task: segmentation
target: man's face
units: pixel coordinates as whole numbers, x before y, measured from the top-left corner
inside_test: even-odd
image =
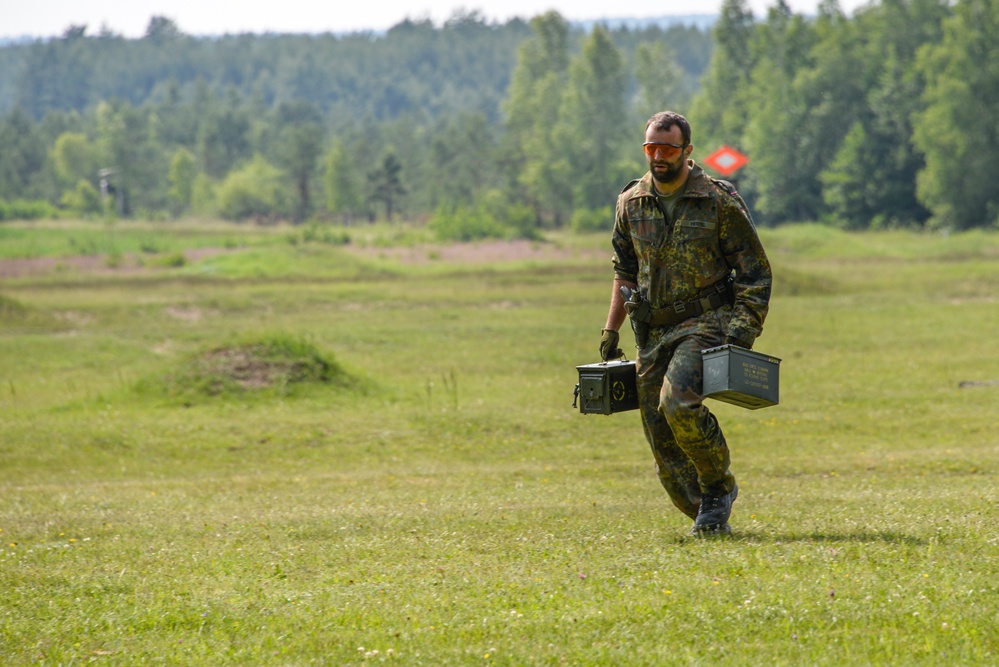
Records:
[[[671,183],[679,177],[682,173],[689,150],[689,146],[685,146],[680,128],[674,124],[667,132],[650,125],[645,134],[645,150],[649,166],[656,181],[665,184]]]

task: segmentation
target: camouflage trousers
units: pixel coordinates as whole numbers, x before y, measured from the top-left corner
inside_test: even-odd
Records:
[[[703,376],[701,350],[723,344],[731,307],[724,306],[671,327],[651,328],[646,346],[639,351],[637,362],[638,374],[637,387],[644,432],[653,452],[659,479],[674,504],[689,517],[696,518],[702,494],[721,495],[730,493],[736,481],[730,470],[730,452],[717,419],[703,403]]]

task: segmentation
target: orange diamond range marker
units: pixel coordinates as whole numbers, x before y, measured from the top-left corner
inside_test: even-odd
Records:
[[[737,150],[726,145],[722,145],[720,148],[705,158],[704,162],[723,176],[727,177],[735,172],[748,163],[749,159],[747,156]]]

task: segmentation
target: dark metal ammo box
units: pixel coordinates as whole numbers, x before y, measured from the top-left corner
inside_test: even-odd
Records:
[[[779,400],[779,369],[780,359],[761,353],[730,345],[724,345],[702,351],[703,369],[703,396],[750,409],[757,409],[778,404]]]
[[[635,362],[620,360],[577,366],[579,381],[575,389],[574,407],[578,406],[580,412],[584,414],[601,414],[608,415],[613,413],[637,409],[638,403]]]

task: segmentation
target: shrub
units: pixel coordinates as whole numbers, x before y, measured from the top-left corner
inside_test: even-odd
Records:
[[[570,227],[576,232],[610,231],[613,227],[614,221],[614,215],[611,205],[597,209],[576,209],[573,213],[570,222]]]
[[[15,200],[8,202],[0,198],[0,221],[11,220],[22,220],[49,219],[58,217],[58,213],[57,209],[47,202],[43,200]]]
[[[82,179],[77,183],[75,190],[68,190],[61,196],[61,205],[75,215],[82,216],[101,214],[103,209],[100,193],[89,181]]]
[[[290,244],[296,245],[300,242],[305,243],[320,243],[332,245],[347,245],[351,243],[351,238],[348,232],[344,230],[336,230],[327,225],[323,225],[316,223],[311,223],[298,233],[289,235],[288,240]]]
[[[267,162],[264,158],[258,155],[246,166],[230,173],[219,187],[217,193],[217,202],[220,215],[228,220],[238,220],[253,219],[260,221],[271,221],[286,217],[291,213],[291,199],[283,172]]]
[[[434,214],[429,223],[430,228],[438,239],[442,241],[459,241],[464,242],[488,238],[503,238],[505,234],[503,229],[494,216],[478,207],[470,208],[463,205],[459,205],[451,210],[440,209]]]
[[[505,196],[498,191],[491,191],[484,194],[479,202],[472,206],[460,204],[451,209],[439,208],[430,220],[429,227],[440,241],[471,241],[488,238],[507,239],[525,239],[536,240],[540,237],[536,224],[536,217],[530,207],[509,202]]]
[[[166,268],[180,268],[187,265],[187,259],[184,253],[180,250],[172,252],[153,258],[147,265]]]
[[[192,186],[191,203],[191,209],[195,214],[210,218],[218,215],[218,208],[216,186],[210,177],[200,172],[195,178]]]

